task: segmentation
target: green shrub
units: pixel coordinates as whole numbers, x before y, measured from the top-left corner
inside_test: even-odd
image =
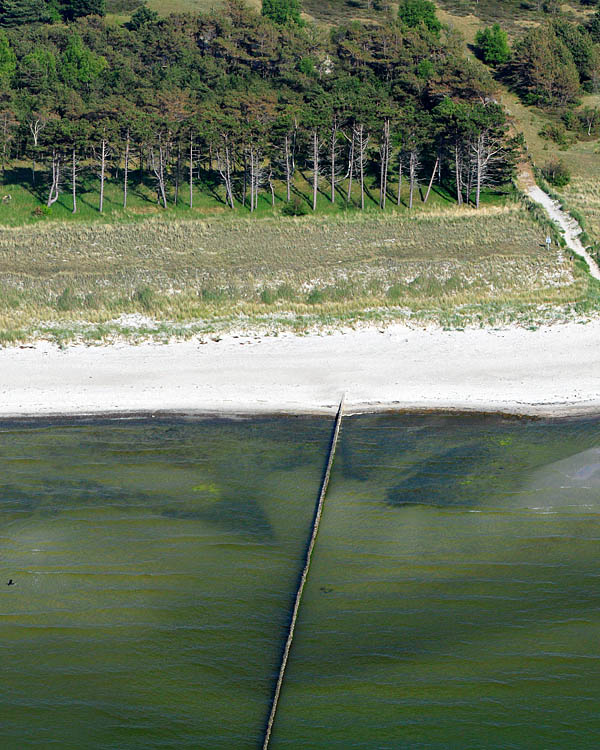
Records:
[[[128,29],[134,31],[148,25],[153,24],[158,20],[158,13],[142,4],[133,14],[130,20],[126,25]]]
[[[276,291],[272,289],[267,287],[262,290],[260,296],[261,302],[268,305],[272,304],[276,301],[277,297]]]
[[[569,146],[569,139],[565,125],[561,122],[556,123],[548,123],[539,131],[539,135],[546,140],[550,140],[561,146]]]
[[[212,303],[216,303],[221,302],[226,299],[227,295],[226,290],[222,288],[218,287],[203,287],[198,293],[198,295],[203,302]]]
[[[429,0],[401,0],[398,11],[398,15],[401,21],[409,28],[416,28],[423,24],[433,34],[438,35],[441,29],[441,24],[436,15],[436,8],[434,3]]]
[[[308,208],[304,200],[298,195],[294,195],[289,202],[285,204],[282,210],[282,213],[287,216],[302,216],[308,214]]]
[[[542,169],[542,173],[545,179],[552,185],[558,187],[563,187],[570,183],[571,177],[570,171],[562,161],[558,160],[554,160],[547,163]]]
[[[475,39],[476,45],[476,51],[478,55],[486,64],[494,66],[500,65],[506,63],[510,57],[510,50],[507,33],[501,29],[497,22],[492,26],[478,31]]]
[[[156,297],[154,291],[148,286],[138,288],[134,295],[134,301],[140,305],[144,310],[149,311],[152,309],[156,301]]]
[[[301,26],[303,23],[300,14],[301,8],[299,0],[262,0],[262,15],[268,18],[277,24],[286,25],[296,24]]]
[[[324,291],[317,288],[313,288],[309,293],[307,297],[307,302],[310,304],[319,304],[325,302],[325,295]]]
[[[296,298],[296,293],[294,289],[291,285],[285,283],[280,285],[277,289],[276,294],[278,299],[289,301],[294,301]]]
[[[389,287],[386,293],[387,298],[393,303],[399,302],[403,297],[405,293],[405,290],[403,286],[397,283]]]
[[[75,309],[78,305],[78,300],[76,296],[68,286],[63,291],[58,297],[56,302],[56,306],[57,310],[62,311],[69,311]]]

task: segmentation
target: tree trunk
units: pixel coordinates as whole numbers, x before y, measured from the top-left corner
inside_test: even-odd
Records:
[[[479,209],[480,205],[480,199],[482,179],[482,167],[483,151],[485,144],[483,135],[480,135],[477,142],[476,157],[476,209]]]
[[[181,160],[181,145],[178,141],[177,148],[176,173],[175,178],[175,197],[174,201],[176,207],[178,204],[179,188],[180,182]]]
[[[76,179],[77,171],[76,156],[75,147],[72,150],[72,162],[71,166],[72,170],[72,208],[72,212],[74,215],[77,211]]]
[[[248,161],[247,152],[244,148],[244,160],[243,177],[242,200],[242,205],[244,208],[246,204],[247,186],[248,178],[247,180],[248,170]]]
[[[358,129],[359,136],[358,137],[359,159],[360,190],[361,202],[361,210],[364,210],[365,201],[364,200],[364,157],[365,153],[364,130],[364,125],[361,124]]]
[[[39,137],[46,125],[44,121],[40,118],[36,118],[29,122],[29,129],[32,135],[33,139],[32,173],[32,185],[35,186],[36,180],[36,156],[39,143]]]
[[[456,181],[457,203],[460,207],[463,203],[462,188],[462,166],[461,161],[459,155],[459,146],[457,142],[455,145],[455,177]]]
[[[399,157],[398,180],[397,206],[400,206],[402,201],[401,202],[402,184],[402,170],[403,166],[402,161],[402,155],[400,152]]]
[[[234,206],[234,202],[232,190],[231,177],[231,167],[229,147],[227,145],[226,150],[226,174],[227,178],[226,187],[230,206],[233,210]]]
[[[466,186],[466,192],[465,203],[470,206],[472,189],[473,169],[472,164],[469,164],[469,168]]]
[[[130,133],[128,129],[126,139],[126,144],[124,162],[124,172],[123,195],[123,209],[127,209],[128,187],[129,159],[130,157]]]
[[[410,151],[409,164],[409,179],[410,183],[409,188],[409,209],[413,208],[414,191],[416,183],[417,160],[418,158],[416,151]]]
[[[227,142],[224,148],[225,161],[224,166],[224,173],[227,199],[231,209],[234,209],[234,201],[232,189],[231,176],[231,159],[230,150]]]
[[[2,157],[1,172],[2,176],[2,180],[4,183],[5,173],[5,165],[7,156],[8,140],[8,114],[5,112],[3,120],[3,140]]]
[[[254,156],[254,152],[253,148],[250,148],[250,209],[251,213],[254,212],[255,205],[254,204],[254,188],[255,176],[254,171],[255,165]]]
[[[194,163],[193,156],[193,137],[190,132],[190,139],[189,162],[189,208],[192,209],[193,207],[193,167]]]
[[[436,160],[431,176],[426,193],[423,203],[427,203],[433,183],[439,163],[439,156]]]
[[[285,156],[286,180],[286,199],[289,203],[291,199],[291,166],[290,155],[289,138],[286,133],[284,142]]]
[[[331,200],[332,204],[335,203],[335,193],[336,175],[335,171],[336,167],[336,156],[337,134],[337,124],[332,124],[330,148],[330,170],[331,192]]]
[[[270,186],[271,198],[271,204],[273,208],[275,205],[275,195],[274,186],[272,178],[272,168],[270,168],[268,180],[269,188]]]
[[[352,131],[352,135],[350,148],[349,159],[349,167],[348,171],[349,175],[348,184],[347,198],[347,202],[351,202],[352,193],[353,173],[354,169],[355,153],[355,132],[353,127]]]
[[[47,206],[49,207],[57,201],[59,196],[60,182],[60,167],[61,157],[54,148],[52,155],[52,181],[47,202]]]
[[[102,140],[101,155],[101,163],[100,186],[99,213],[103,213],[104,191],[105,176],[106,158],[106,141],[104,136]]]
[[[166,157],[165,147],[163,145],[161,141],[159,144],[159,186],[163,208],[166,209],[167,205],[166,189],[165,182],[164,169]]]
[[[318,134],[316,130],[313,130],[313,199],[312,210],[316,212],[317,202],[318,183],[319,165],[319,149]]]
[[[388,170],[390,150],[390,123],[387,118],[384,123],[382,142],[380,153],[381,157],[380,174],[380,207],[385,211],[386,204],[387,190]]]

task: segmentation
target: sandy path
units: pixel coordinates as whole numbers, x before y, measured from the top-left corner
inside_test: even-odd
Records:
[[[157,411],[213,412],[333,411],[343,390],[347,392],[347,406],[351,411],[366,408],[450,408],[534,414],[572,414],[600,410],[600,320],[584,325],[574,323],[531,331],[516,328],[502,331],[470,330],[465,331],[415,330],[396,325],[382,332],[373,329],[300,337],[289,335],[261,339],[229,337],[202,345],[197,340],[166,345],[74,347],[62,351],[46,343],[27,349],[0,350],[0,416],[43,414]]]
[[[567,246],[575,253],[584,259],[588,266],[590,273],[595,279],[600,280],[600,268],[584,247],[580,239],[582,229],[578,222],[569,214],[563,210],[558,202],[553,199],[544,191],[533,182],[533,178],[529,179],[527,174],[520,176],[524,179],[526,192],[532,200],[543,206],[551,219],[558,224],[563,232]]]

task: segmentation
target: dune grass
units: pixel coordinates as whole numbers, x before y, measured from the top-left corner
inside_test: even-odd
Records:
[[[53,222],[0,230],[0,339],[9,342],[44,336],[61,340],[79,338],[94,340],[118,335],[136,339],[149,335],[161,338],[237,328],[304,329],[308,327],[391,320],[435,321],[444,325],[495,324],[517,320],[526,324],[596,308],[598,297],[596,285],[557,247],[550,255],[543,245],[546,230],[517,203],[481,209],[439,209],[412,216],[365,214],[293,218],[263,218],[215,217],[203,221],[151,218],[142,223],[122,222],[108,224]]]

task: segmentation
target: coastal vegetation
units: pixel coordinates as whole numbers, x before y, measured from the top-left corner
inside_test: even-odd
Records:
[[[268,0],[259,8],[233,0],[203,11],[185,2],[159,6],[126,0],[45,4],[47,14],[32,22],[33,1],[5,2],[0,5],[0,325],[3,341],[25,340],[40,335],[58,339],[186,335],[258,325],[270,330],[378,320],[435,321],[444,325],[519,323],[528,325],[593,312],[599,307],[596,285],[562,247],[555,229],[518,195],[511,183],[524,159],[532,157],[568,206],[580,210],[592,243],[600,210],[583,161],[570,155],[593,153],[600,130],[596,89],[600,76],[600,13],[581,3],[561,13],[546,4],[526,9],[528,27],[511,24],[514,2],[481,3],[479,20],[460,16],[474,5],[404,0],[397,5],[357,5],[352,19],[344,2],[330,3],[330,25],[315,23],[310,4],[289,0]],[[542,243],[547,233],[556,240],[549,254]]]
[[[121,335],[131,339],[217,334],[227,330],[304,331],[317,327],[398,321],[456,326],[516,323],[531,325],[585,315],[597,310],[600,300],[592,279],[556,244],[550,254],[543,245],[547,228],[518,202],[508,201],[505,205],[482,208],[480,212],[434,207],[411,217],[400,214],[382,215],[375,211],[341,216],[264,218],[259,221],[226,216],[204,221],[148,219],[140,235],[140,223],[91,224],[51,223],[0,231],[0,326],[4,342],[44,337],[61,342],[76,339],[93,341]]]
[[[135,11],[129,23],[116,27],[95,14],[48,24],[15,23],[14,16],[3,16],[8,28],[0,33],[0,83],[2,87],[0,121],[0,168],[5,184],[4,213],[10,215],[13,185],[32,196],[31,218],[46,218],[60,200],[78,214],[82,185],[94,180],[99,214],[104,214],[107,184],[120,185],[122,207],[126,209],[135,183],[150,187],[144,200],[165,210],[181,204],[193,208],[196,190],[232,210],[244,208],[253,213],[264,195],[275,206],[281,202],[317,210],[320,196],[364,209],[373,195],[381,209],[400,198],[403,179],[408,186],[407,208],[429,201],[434,184],[454,195],[455,201],[480,207],[484,190],[509,181],[517,145],[508,135],[505,114],[493,98],[494,83],[486,67],[466,57],[461,40],[442,26],[428,0],[404,0],[388,26],[350,24],[326,31],[302,24],[296,5],[279,1],[266,3],[260,16],[236,0],[230,0],[220,12],[159,18],[150,11]]]

